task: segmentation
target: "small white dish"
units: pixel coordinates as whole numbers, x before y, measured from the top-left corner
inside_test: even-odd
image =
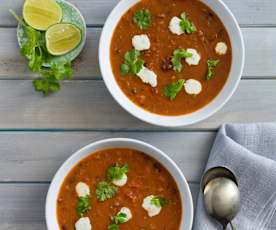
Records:
[[[113,139],[108,139],[96,142],[93,143],[81,149],[71,156],[60,168],[54,177],[51,184],[47,195],[46,202],[46,220],[47,226],[49,230],[60,230],[58,224],[57,216],[56,212],[57,208],[57,200],[60,189],[65,178],[74,166],[80,161],[89,155],[100,150],[111,148],[128,148],[137,150],[142,152],[150,156],[161,163],[169,172],[173,177],[177,184],[180,194],[182,202],[182,208],[183,210],[182,215],[181,230],[191,230],[193,221],[193,203],[191,193],[187,182],[184,176],[181,171],[175,163],[164,153],[160,150],[153,146],[148,144],[141,141],[131,139],[123,138],[117,138]]]
[[[222,108],[231,97],[237,88],[243,71],[245,54],[243,37],[236,19],[229,9],[223,2],[222,0],[200,0],[205,4],[211,8],[216,13],[223,23],[229,34],[232,46],[232,67],[227,81],[224,87],[217,97],[204,107],[199,110],[192,113],[178,116],[168,116],[155,114],[145,110],[132,102],[122,91],[117,83],[112,71],[112,68],[110,60],[110,46],[113,34],[114,31],[119,21],[126,11],[138,2],[140,0],[121,0],[110,14],[104,26],[100,40],[99,51],[99,60],[101,72],[105,83],[112,96],[123,108],[134,116],[144,121],[155,125],[169,127],[176,127],[194,124],[208,118]]]

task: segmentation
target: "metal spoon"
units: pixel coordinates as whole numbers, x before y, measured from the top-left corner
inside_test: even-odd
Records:
[[[232,221],[240,210],[240,194],[237,181],[233,173],[229,169],[222,167],[217,167],[211,169],[207,171],[203,177],[201,186],[204,198],[204,202],[206,210],[210,216],[211,216],[219,222],[220,222],[223,227],[223,229],[227,229],[227,224],[228,226],[229,222],[233,230]]]

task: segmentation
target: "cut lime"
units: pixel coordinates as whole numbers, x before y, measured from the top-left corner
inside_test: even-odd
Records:
[[[63,55],[69,52],[78,46],[81,41],[81,32],[79,28],[72,24],[66,23],[59,23],[61,24],[56,24],[50,27],[49,28],[46,32],[45,39],[46,37],[46,44],[48,52],[53,55],[58,56]]]
[[[60,22],[62,18],[62,11],[61,7],[57,4],[55,0],[26,0],[23,7],[23,17],[27,24],[34,28],[35,29],[43,31],[47,30],[51,25],[55,24]]]

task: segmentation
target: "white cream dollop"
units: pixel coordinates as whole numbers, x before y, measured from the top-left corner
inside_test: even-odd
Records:
[[[180,25],[181,19],[175,16],[175,17],[172,18],[169,24],[169,30],[174,34],[178,35],[182,35],[184,33]]]
[[[148,216],[151,217],[158,215],[160,213],[162,209],[162,207],[159,207],[153,204],[152,204],[151,200],[155,197],[154,195],[150,195],[150,196],[145,197],[143,201],[142,207],[148,212]]]
[[[75,224],[75,229],[78,230],[92,230],[92,226],[90,222],[90,219],[87,217],[83,217],[79,219]]]
[[[130,209],[126,207],[122,207],[120,211],[119,210],[118,214],[122,213],[126,215],[126,219],[124,223],[130,220],[131,218],[132,220],[132,213]]]
[[[90,195],[90,190],[89,186],[85,183],[83,182],[79,182],[76,186],[76,191],[78,196],[81,197],[85,197]]]
[[[200,61],[201,57],[197,51],[197,50],[190,48],[186,50],[188,51],[187,52],[191,54],[192,54],[192,56],[187,58],[185,58],[186,63],[189,65],[198,65]]]
[[[192,95],[197,95],[201,93],[202,89],[202,84],[198,81],[194,79],[190,79],[186,81],[184,85],[184,88],[187,94]]]
[[[112,183],[117,186],[120,187],[124,186],[127,182],[128,178],[126,174],[124,173],[121,179],[116,179],[112,180]]]
[[[150,41],[149,37],[145,34],[141,34],[143,35],[135,35],[132,39],[132,44],[135,49],[141,51],[150,49],[151,44]]]
[[[226,44],[227,43],[222,42],[218,42],[216,45],[215,50],[218,55],[225,55],[227,52],[228,48]]]
[[[146,67],[143,66],[141,70],[137,73],[137,76],[140,77],[141,80],[145,83],[149,84],[153,87],[156,87],[157,85],[157,75],[152,71]]]

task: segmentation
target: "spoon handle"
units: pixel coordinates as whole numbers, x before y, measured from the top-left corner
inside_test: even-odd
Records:
[[[231,221],[230,223],[230,227],[231,225],[232,230],[236,230],[235,229],[233,225]]]

